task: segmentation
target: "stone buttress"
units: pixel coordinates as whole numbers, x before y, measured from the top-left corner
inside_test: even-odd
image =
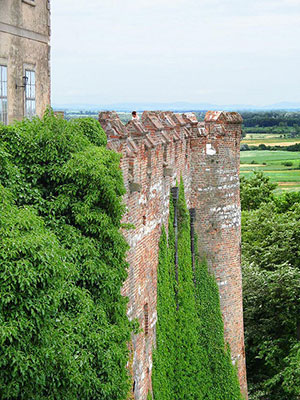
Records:
[[[196,231],[198,235],[200,254],[205,256],[216,277],[219,288],[225,332],[225,339],[230,345],[233,363],[237,365],[242,392],[247,396],[247,390],[244,349],[240,252],[241,235],[240,228],[239,173],[239,151],[242,119],[238,113],[218,112],[207,112],[204,124],[199,122],[193,113],[179,114],[168,112],[159,112],[145,111],[140,121],[129,121],[125,126],[115,112],[100,112],[99,120],[108,137],[108,148],[122,154],[120,165],[123,174],[126,191],[124,198],[127,210],[122,222],[133,224],[135,229],[123,232],[130,246],[128,254],[129,271],[122,293],[129,298],[128,315],[129,319],[138,318],[143,332],[132,337],[133,355],[133,395],[136,400],[146,400],[148,391],[151,391],[152,351],[155,342],[157,287],[158,248],[162,225],[167,226],[168,221],[170,189],[183,177],[187,206],[196,209]]]

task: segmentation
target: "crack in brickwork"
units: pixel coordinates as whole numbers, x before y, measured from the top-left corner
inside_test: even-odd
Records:
[[[238,113],[220,112],[207,112],[204,123],[198,121],[194,113],[178,114],[170,112],[161,112],[145,111],[140,121],[130,121],[124,126],[115,112],[100,112],[99,120],[108,137],[108,147],[122,154],[120,165],[123,174],[126,191],[124,198],[127,210],[122,222],[133,224],[135,229],[123,232],[130,246],[128,256],[129,268],[128,277],[123,287],[122,293],[129,298],[128,315],[129,319],[138,318],[141,327],[145,326],[145,308],[147,304],[147,320],[148,334],[140,333],[132,337],[133,359],[134,399],[146,400],[148,392],[151,388],[152,350],[155,345],[155,334],[156,320],[158,248],[162,225],[167,226],[168,222],[170,189],[182,178],[184,182],[187,206],[196,209],[195,229],[198,235],[200,253],[206,257],[210,267],[216,278],[219,288],[225,335],[225,339],[230,345],[233,364],[237,365],[242,393],[247,397],[242,301],[242,283],[240,259],[241,223],[239,188],[239,153],[242,118]]]

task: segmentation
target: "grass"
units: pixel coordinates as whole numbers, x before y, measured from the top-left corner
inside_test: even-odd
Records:
[[[286,161],[291,161],[300,163],[300,152],[277,151],[259,150],[255,150],[253,151],[241,151],[241,164],[250,164],[252,160],[256,162],[261,165],[263,162],[269,163],[276,164]]]
[[[247,133],[245,137],[243,139],[241,143],[242,144],[255,145],[257,146],[261,144],[270,145],[274,145],[285,146],[292,145],[298,143],[300,143],[300,137],[293,138],[289,138],[282,134],[262,133],[254,134],[256,133]]]
[[[293,145],[299,143],[300,143],[300,140],[298,139],[294,139],[290,138],[286,139],[282,138],[275,139],[273,138],[265,139],[261,138],[263,139],[246,139],[241,142],[241,144],[256,145],[258,145],[257,146],[261,144],[270,145],[286,146]]]
[[[300,191],[300,152],[274,151],[245,151],[241,152],[241,156],[240,175],[248,177],[252,174],[253,171],[260,171],[270,178],[271,181],[278,184],[277,192],[294,191]],[[293,164],[290,166],[286,166],[282,164],[288,162]],[[256,164],[252,164],[253,161]]]
[[[252,140],[250,141],[254,140],[254,141],[258,139],[260,140],[265,139],[273,139],[277,140],[280,139],[285,139],[284,134],[274,133],[246,133],[245,138],[244,136],[243,141],[245,140],[247,141]],[[285,134],[288,135],[288,133]],[[293,138],[292,140],[294,140]]]

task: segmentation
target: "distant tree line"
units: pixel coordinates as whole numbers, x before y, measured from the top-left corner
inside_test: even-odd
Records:
[[[281,126],[294,127],[294,125],[300,125],[300,112],[271,111],[266,112],[241,112],[244,122],[244,127],[254,127],[258,126],[265,127],[270,127]]]
[[[300,111],[291,112],[281,111],[239,111],[243,118],[243,125],[245,132],[258,133],[268,133],[266,132],[274,133],[293,133],[299,136],[300,132]],[[196,115],[199,121],[203,121],[205,117],[206,111],[195,111]],[[274,130],[275,127],[276,132]]]
[[[288,151],[295,152],[300,151],[300,143],[293,144],[288,146],[281,146],[277,145],[273,146],[269,146],[262,143],[257,146],[253,145],[243,144],[241,146],[241,151],[251,151],[260,150],[279,151],[277,150],[284,151]]]

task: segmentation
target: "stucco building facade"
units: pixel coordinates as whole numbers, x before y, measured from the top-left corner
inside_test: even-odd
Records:
[[[0,121],[5,124],[12,123],[15,119],[20,120],[25,117],[31,117],[35,115],[41,116],[50,102],[50,0],[0,0]]]

